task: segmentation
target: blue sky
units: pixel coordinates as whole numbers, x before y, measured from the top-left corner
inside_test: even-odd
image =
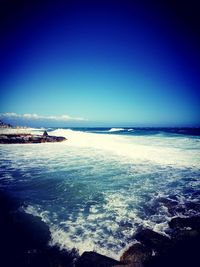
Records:
[[[111,1],[29,1],[10,1],[9,5],[3,4],[3,17],[1,22],[3,27],[1,47],[0,84],[1,95],[0,116],[3,120],[11,122],[37,126],[47,125],[78,126],[200,126],[199,61],[200,57],[199,48],[200,40],[197,24],[198,20],[197,15],[198,11],[194,1],[190,1],[185,5],[179,1],[175,1],[171,5],[169,0],[159,4],[154,1]]]

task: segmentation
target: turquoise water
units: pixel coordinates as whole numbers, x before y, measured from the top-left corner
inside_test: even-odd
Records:
[[[112,129],[108,128],[94,129],[78,129],[50,129],[52,135],[65,136],[68,140],[62,143],[17,145],[0,145],[0,152],[1,157],[0,166],[0,188],[15,196],[23,201],[22,209],[26,212],[40,216],[50,227],[52,239],[50,244],[57,244],[68,249],[76,248],[81,253],[86,250],[93,250],[118,259],[126,246],[133,242],[133,235],[141,227],[147,227],[166,234],[168,230],[167,222],[172,216],[179,215],[185,216],[197,213],[194,209],[184,210],[184,206],[188,203],[200,203],[200,138],[196,130],[194,132],[181,129],[176,130],[144,129]],[[162,201],[163,198],[177,201],[180,208],[172,215]],[[32,132],[40,133],[41,129],[31,129]]]

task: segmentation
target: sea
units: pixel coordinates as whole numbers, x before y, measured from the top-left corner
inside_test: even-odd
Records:
[[[19,129],[14,131],[29,132],[41,135],[45,129],[49,135],[64,136],[67,140],[60,143],[20,144],[0,145],[0,189],[20,200],[22,204],[21,209],[25,212],[41,218],[49,227],[51,234],[50,245],[57,245],[68,250],[75,248],[81,255],[84,251],[94,251],[118,259],[124,250],[134,242],[134,235],[139,229],[148,228],[165,235],[169,233],[168,223],[173,217],[180,216],[185,217],[200,214],[200,209],[195,208],[200,204],[200,128],[109,128],[42,128]]]

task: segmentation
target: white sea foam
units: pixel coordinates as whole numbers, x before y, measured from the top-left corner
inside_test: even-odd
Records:
[[[31,131],[35,130],[32,128],[0,128],[0,134],[24,134],[22,133],[27,134],[31,133]]]
[[[39,134],[39,135],[43,133],[45,129],[46,128],[39,128],[23,127],[18,127],[14,128],[0,128],[0,134]]]
[[[185,138],[185,142],[178,138],[163,140],[163,137],[153,137],[133,136],[121,136],[89,133],[77,131],[70,130],[59,129],[50,133],[53,135],[58,135],[66,137],[69,141],[64,144],[70,146],[82,147],[87,147],[93,149],[97,149],[114,154],[121,157],[125,157],[130,160],[137,161],[146,161],[153,162],[158,164],[162,164],[171,165],[179,167],[183,167],[187,166],[192,167],[200,167],[200,154],[198,150],[190,149],[182,149],[185,147],[191,146],[195,146],[200,148],[200,143],[198,139],[196,141],[194,145],[190,140]]]
[[[108,132],[113,132],[124,131],[126,129],[122,128],[110,128],[112,129],[108,130]]]
[[[200,143],[198,139],[182,138],[168,138],[157,136],[122,136],[111,134],[98,134],[62,129],[49,132],[50,135],[65,136],[68,140],[62,143],[53,143],[1,146],[0,155],[3,160],[0,163],[1,174],[6,186],[12,179],[12,189],[13,185],[22,197],[24,194],[28,202],[25,211],[41,218],[49,225],[52,237],[51,244],[55,244],[68,249],[77,248],[81,254],[84,250],[95,250],[100,253],[118,259],[124,250],[132,241],[132,237],[140,226],[147,227],[161,233],[165,233],[168,226],[167,222],[172,216],[164,205],[160,204],[155,205],[154,200],[162,198],[169,198],[169,196],[175,196],[180,205],[184,206],[193,193],[185,195],[185,190],[199,188],[200,184],[197,174],[200,166],[199,153]]]
[[[134,240],[132,238],[137,230],[137,228],[134,224],[143,226],[154,230],[163,234],[168,227],[167,222],[155,223],[153,218],[141,218],[136,210],[130,211],[127,206],[126,199],[127,197],[129,202],[132,196],[117,194],[108,194],[106,198],[106,203],[103,208],[105,212],[100,212],[97,206],[91,210],[89,216],[85,217],[84,212],[80,211],[76,218],[73,216],[68,216],[68,219],[59,223],[54,223],[58,220],[53,221],[48,211],[43,211],[39,205],[25,207],[25,212],[41,217],[43,221],[49,225],[51,234],[51,238],[50,245],[57,245],[68,250],[71,249],[76,248],[80,255],[85,251],[96,251],[104,255],[114,258],[118,260],[126,247],[133,243]]]

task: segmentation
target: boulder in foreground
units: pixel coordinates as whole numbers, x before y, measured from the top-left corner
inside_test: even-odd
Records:
[[[172,246],[172,243],[170,239],[166,236],[160,234],[149,229],[145,229],[136,234],[135,238],[140,242],[146,246],[156,251],[157,252],[165,252],[168,248]]]
[[[192,216],[194,217],[184,218],[178,217],[174,218],[169,222],[169,226],[173,229],[179,229],[190,228],[194,230],[200,230],[200,217],[198,216]]]
[[[76,267],[110,267],[121,264],[120,263],[120,262],[106,256],[104,256],[95,252],[91,252],[93,251],[89,252],[84,252],[80,258],[79,258],[77,262]]]
[[[145,244],[137,243],[135,244],[134,244],[127,249],[120,258],[120,261],[124,263],[124,264],[138,266],[143,266],[143,263],[148,260],[149,260],[152,255],[152,250],[144,245]]]

